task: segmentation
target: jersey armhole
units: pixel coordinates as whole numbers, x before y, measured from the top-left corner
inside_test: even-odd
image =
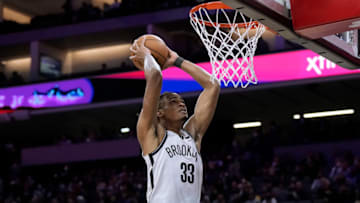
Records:
[[[184,128],[182,129],[185,133],[186,132],[187,135],[191,137],[191,140],[192,138],[195,142],[194,138],[191,133],[190,133],[186,130]]]
[[[188,131],[183,128],[182,130],[190,137],[190,140],[191,138],[194,142],[196,146],[196,142],[194,138]],[[201,155],[200,151],[196,148],[196,151]]]
[[[168,136],[167,130],[165,134],[165,135],[160,144],[153,152],[149,153],[149,155],[153,156],[161,149],[165,142]]]

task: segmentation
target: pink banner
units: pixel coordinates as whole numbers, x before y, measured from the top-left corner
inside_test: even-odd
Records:
[[[255,72],[260,83],[266,83],[314,78],[360,73],[360,70],[351,70],[345,69],[339,66],[310,50],[302,50],[300,51],[295,51],[283,53],[270,54],[257,56],[254,57],[254,66]],[[177,68],[171,67],[163,71],[163,76],[164,80],[193,80],[190,75]],[[130,72],[101,76],[101,78],[112,78],[135,79],[144,79],[144,73],[141,71],[133,71],[135,72]],[[198,65],[210,73],[212,69],[210,62],[206,62],[202,63],[198,63]]]

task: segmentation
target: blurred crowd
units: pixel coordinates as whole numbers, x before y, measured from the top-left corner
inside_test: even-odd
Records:
[[[301,158],[295,158],[290,154],[280,156],[275,154],[271,144],[267,145],[260,131],[256,131],[244,146],[238,139],[233,139],[229,144],[218,145],[217,150],[209,150],[205,142],[202,153],[204,165],[204,180],[201,203],[235,203],[239,202],[252,203],[258,203],[297,202],[301,200],[308,200],[308,202],[329,203],[353,203],[360,198],[360,156],[355,154],[350,150],[338,152],[331,155],[309,152]],[[0,202],[10,203],[25,202],[37,203],[48,202],[54,203],[61,202],[89,203],[93,202],[136,203],[145,202],[146,185],[146,170],[145,165],[141,157],[115,160],[103,160],[55,165],[23,167],[21,166],[19,148],[14,144],[0,145],[0,153],[4,164],[0,172]]]
[[[55,137],[52,141],[52,143],[48,143],[48,145],[52,144],[59,145],[73,144],[86,143],[97,142],[113,140],[126,138],[133,137],[135,136],[135,132],[132,130],[128,132],[124,133],[122,133],[120,128],[106,128],[102,126],[98,129],[94,128],[83,128],[82,132],[80,136],[75,136],[68,134],[62,134],[59,136]]]
[[[30,24],[20,24],[13,21],[3,21],[0,25],[0,34],[14,32],[19,32],[27,30],[62,25],[103,19],[136,14],[157,11],[167,9],[189,6],[193,6],[206,1],[200,0],[195,1],[189,0],[157,0],[153,1],[135,0],[114,0],[113,4],[104,3],[103,8],[102,9],[84,1],[79,9],[74,9],[72,5],[72,0],[66,0],[62,7],[63,12],[61,13],[38,16],[33,17]]]
[[[41,82],[52,82],[56,80],[66,80],[74,78],[79,78],[95,76],[129,71],[135,71],[135,67],[128,61],[124,61],[126,62],[122,62],[119,66],[115,67],[107,67],[106,63],[102,64],[97,70],[91,70],[82,72],[65,74],[60,74],[62,75],[56,78],[51,77],[49,78],[43,77],[38,80],[41,80]],[[6,74],[5,72],[6,68],[0,63],[0,88],[2,87],[17,86],[29,84],[36,82],[40,82],[38,81],[31,81],[31,79],[22,76],[19,72],[15,71],[11,72],[11,74]],[[13,67],[9,67],[10,69]]]
[[[283,202],[297,202],[303,200],[322,202],[345,203],[352,203],[359,199],[360,169],[359,156],[355,156],[350,152],[335,156],[335,160],[326,160],[323,154],[309,152],[307,156],[299,160],[294,159],[290,157],[279,157],[275,156],[270,160],[265,160],[250,152],[234,153],[236,151],[234,147],[232,152],[216,159],[208,160],[206,170],[202,201],[222,203],[229,202],[233,203],[238,202],[245,202],[249,203],[262,202],[270,203]]]
[[[0,21],[0,34],[15,32],[22,32],[28,30],[64,25],[97,20],[138,14],[187,6],[188,7],[209,1],[207,0],[198,0],[194,1],[188,0],[158,0],[154,1],[134,0],[116,0],[111,4],[104,3],[103,8],[99,8],[84,1],[79,9],[72,8],[72,0],[66,0],[62,6],[63,12],[58,14],[52,14],[41,16],[37,16],[33,17],[30,24],[21,24],[11,21]],[[29,74],[22,75],[15,71],[11,73],[10,71],[5,74],[5,67],[0,61],[0,87],[4,87],[18,85],[22,85],[26,83],[41,82],[74,78],[91,76],[96,75],[135,70],[135,68],[129,60],[123,62],[117,67],[107,67],[106,62],[97,70],[91,70],[80,73],[75,73],[63,74],[59,77],[53,78],[42,77],[33,81],[33,79],[27,78]],[[195,43],[192,39],[185,38],[182,40],[177,39],[178,43],[174,48],[180,55],[194,62],[200,62],[209,61],[208,55],[204,46],[198,39],[196,35],[194,35],[199,43]],[[280,51],[276,48],[270,49],[267,41],[260,37],[257,44],[256,55]],[[301,49],[303,48],[286,40],[284,45],[280,47],[284,50],[292,50]],[[6,67],[11,70],[14,67]]]
[[[16,71],[13,71],[11,75],[12,76],[8,78],[4,72],[0,70],[0,87],[4,87],[8,86],[19,85],[25,84],[24,78]]]

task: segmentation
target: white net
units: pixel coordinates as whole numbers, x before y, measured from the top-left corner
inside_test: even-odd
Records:
[[[215,10],[208,10],[205,8],[201,8],[196,12],[190,13],[190,21],[193,27],[201,39],[207,49],[212,67],[212,80],[217,79],[226,86],[233,85],[236,89],[239,85],[243,88],[245,88],[250,84],[257,84],[257,78],[254,71],[253,60],[258,40],[265,31],[265,26],[245,17],[239,10],[231,10],[219,8]],[[240,20],[243,22],[249,21],[241,26],[237,22]],[[227,28],[222,28],[225,24]]]

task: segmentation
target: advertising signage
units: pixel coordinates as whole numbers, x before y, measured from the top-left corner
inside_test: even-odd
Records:
[[[90,103],[92,101],[93,93],[93,88],[89,80],[85,79],[78,79],[74,80],[69,80],[65,81],[51,82],[39,84],[27,85],[19,87],[13,87],[0,89],[0,108],[5,108],[16,109],[21,107],[28,108],[46,108],[57,107]]]
[[[345,69],[310,50],[302,50],[298,51],[294,51],[281,53],[254,56],[254,68],[258,81],[258,85],[266,83],[272,83],[308,79],[352,74],[356,74],[360,73],[360,70],[351,70]],[[177,68],[171,68],[171,67],[163,71],[163,91],[167,91],[184,92],[201,90],[201,87],[185,72]],[[144,79],[144,75],[142,71],[135,71],[133,72],[122,73],[103,76],[101,78]],[[205,62],[203,63],[198,63],[198,65],[210,73],[211,73],[212,69],[210,62]]]

